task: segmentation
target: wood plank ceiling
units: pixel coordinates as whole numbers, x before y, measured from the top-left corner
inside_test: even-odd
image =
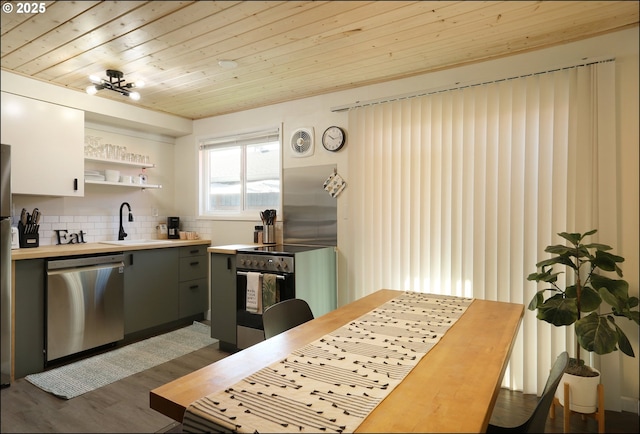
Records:
[[[198,119],[425,73],[556,45],[639,25],[638,1],[240,1],[44,1],[45,9],[39,13],[17,13],[20,2],[3,2],[1,20],[1,66],[4,70],[83,92],[89,84],[88,76],[92,74],[105,78],[107,69],[122,70],[126,82],[143,80],[142,99],[134,104],[191,119]],[[130,100],[115,92],[103,90],[96,96],[126,102]],[[238,66],[233,69],[225,69],[218,64],[218,60],[234,60]]]

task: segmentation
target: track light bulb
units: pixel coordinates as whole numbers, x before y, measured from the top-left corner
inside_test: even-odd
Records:
[[[140,100],[140,94],[137,92],[130,92],[128,96],[132,99],[136,101]]]
[[[86,93],[90,95],[94,95],[96,94],[98,90],[97,90],[96,86],[92,85],[86,88]]]

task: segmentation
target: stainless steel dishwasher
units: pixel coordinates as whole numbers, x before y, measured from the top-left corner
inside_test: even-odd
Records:
[[[46,328],[45,359],[47,363],[54,360],[121,340],[124,336],[124,254],[110,254],[108,255],[51,260],[47,261]]]

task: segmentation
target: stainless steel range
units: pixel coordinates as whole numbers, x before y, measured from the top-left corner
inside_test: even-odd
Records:
[[[318,317],[336,308],[337,301],[336,286],[336,255],[335,248],[330,246],[279,244],[238,250],[236,257],[237,285],[237,348],[242,349],[264,340],[264,336],[261,313],[253,313],[247,310],[247,273],[272,274],[276,276],[277,296],[278,301],[293,298],[303,298],[311,307],[314,317]]]

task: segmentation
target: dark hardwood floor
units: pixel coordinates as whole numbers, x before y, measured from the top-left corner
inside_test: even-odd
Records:
[[[149,408],[149,391],[163,384],[229,355],[219,350],[215,344],[80,396],[69,400],[61,399],[39,389],[24,379],[20,379],[1,391],[1,412],[0,433],[16,432],[33,433],[41,432],[88,433],[134,433],[181,432],[180,425],[171,419]],[[498,398],[491,423],[507,426],[515,426],[525,420],[537,401],[536,396],[502,390]],[[607,411],[605,419],[607,433],[638,433],[638,415],[632,413]],[[597,433],[597,421],[590,419],[582,420],[579,416],[572,416],[570,432]],[[546,432],[561,433],[563,428],[563,412],[558,408],[555,420],[547,420]]]
[[[496,402],[490,423],[506,427],[517,426],[526,420],[534,408],[537,402],[537,396],[502,389]],[[605,411],[605,433],[638,433],[640,418],[636,413],[627,412]],[[570,421],[570,433],[598,433],[598,424],[595,419],[574,414]],[[545,427],[545,433],[562,433],[564,424],[563,411],[562,407],[556,407],[554,421],[548,418]]]
[[[151,433],[175,430],[175,421],[149,408],[149,391],[159,386],[225,357],[229,354],[218,350],[218,343],[199,350],[69,400],[60,399],[36,387],[22,377],[0,392],[1,410],[0,432],[5,433],[15,432],[32,433]]]

